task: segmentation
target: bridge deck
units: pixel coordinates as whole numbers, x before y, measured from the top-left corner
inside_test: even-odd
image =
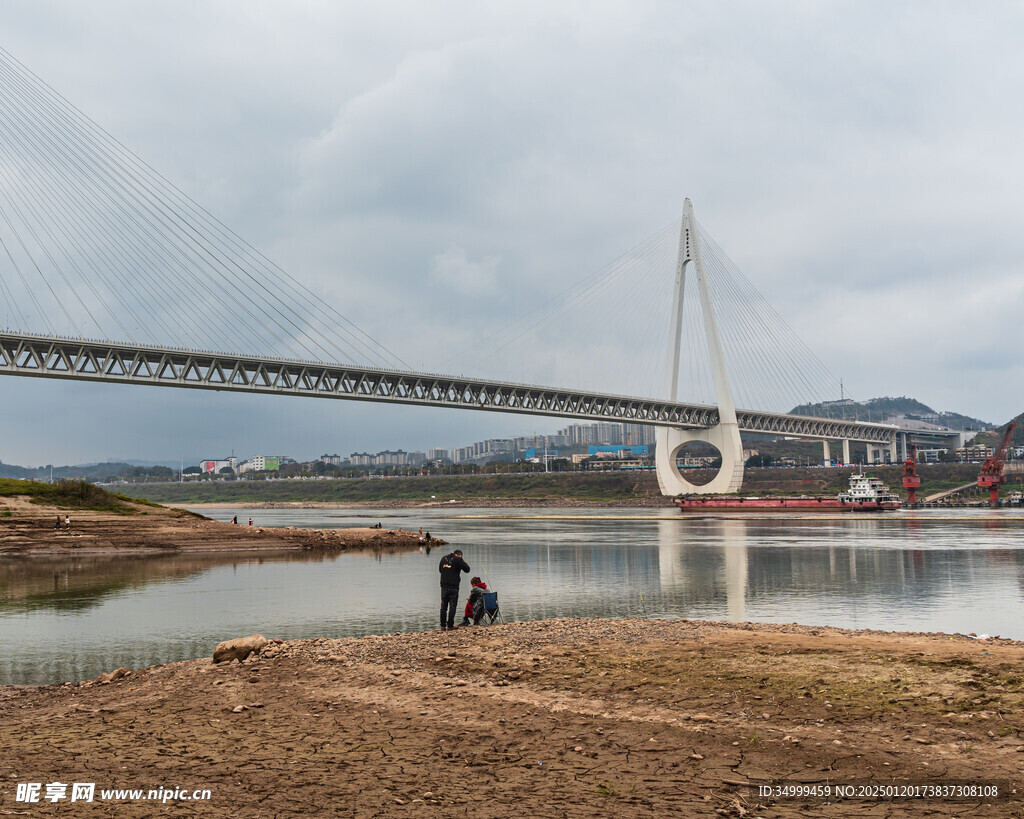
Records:
[[[99,341],[0,332],[0,375],[37,377],[330,398],[445,407],[688,428],[709,428],[719,423],[717,407],[434,374],[367,368],[328,363],[239,356],[192,350],[141,346]],[[817,439],[842,439],[886,443],[893,441],[898,428],[886,425],[743,410],[736,410],[740,430]]]

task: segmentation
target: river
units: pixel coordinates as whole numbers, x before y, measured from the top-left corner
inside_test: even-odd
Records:
[[[203,514],[221,520],[254,518],[258,525],[329,528],[373,525],[429,531],[463,550],[468,564],[498,592],[502,615],[509,620],[579,616],[677,618],[800,623],[874,629],[989,634],[1024,640],[1024,517],[1020,510],[926,510],[875,515],[685,518],[665,509],[491,509],[358,511],[323,509],[202,509]],[[40,684],[87,679],[120,666],[134,668],[209,655],[219,640],[255,633],[284,638],[336,637],[437,628],[438,564],[442,551],[394,554],[301,552],[11,558],[0,561],[0,684]]]

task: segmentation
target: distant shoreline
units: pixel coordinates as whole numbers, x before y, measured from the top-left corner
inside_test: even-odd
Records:
[[[194,508],[310,508],[369,509],[561,507],[597,508],[636,507],[669,507],[672,501],[661,494],[655,474],[620,470],[544,473],[496,473],[312,479],[218,480],[180,483],[144,483],[119,485],[115,491],[167,505]],[[847,488],[851,467],[837,468],[800,467],[796,468],[750,468],[745,471],[742,493],[753,495],[833,495]],[[977,477],[977,465],[932,464],[921,466],[921,496],[966,484]],[[868,470],[903,496],[900,466],[878,466]],[[708,479],[709,471],[695,470],[686,474],[695,481]]]
[[[363,501],[359,502],[275,501],[243,502],[235,501],[219,503],[215,502],[192,503],[185,501],[163,502],[167,507],[183,509],[265,509],[269,510],[292,509],[349,509],[358,510],[427,509],[502,508],[614,508],[643,507],[672,509],[671,499],[665,498],[613,500],[601,501],[586,501],[566,499],[472,498],[445,502],[430,502],[394,500]]]

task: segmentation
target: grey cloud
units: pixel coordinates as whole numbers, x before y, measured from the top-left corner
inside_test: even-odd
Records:
[[[961,4],[809,3],[472,4],[252,4],[209,6],[105,1],[82,6],[43,1],[10,5],[5,47],[216,215],[410,363],[432,369],[613,259],[678,215],[684,195],[692,197],[699,220],[855,396],[905,392],[935,406],[1003,420],[1023,409],[1009,384],[1019,373],[1014,356],[991,338],[992,327],[1016,326],[1024,171],[1019,146],[1022,14],[1014,4],[987,4],[984,14]],[[461,443],[460,434],[530,432],[509,416],[435,417],[415,410],[388,410],[386,425],[363,408],[314,410],[302,404],[203,398],[207,442],[228,436],[239,413],[252,420],[241,446],[262,451],[262,440],[315,450]],[[637,384],[637,369],[657,370],[656,352],[630,353],[634,339],[620,327],[589,337],[596,323],[571,315],[562,336],[545,326],[523,340],[521,358],[492,364],[520,381],[586,373],[590,383]],[[74,386],[5,384],[0,409],[16,416],[90,395],[85,405],[103,427],[103,395],[116,405],[119,393]],[[121,439],[142,451],[154,447],[164,418],[190,404],[141,392],[137,400],[138,426],[117,415]],[[87,447],[84,427],[65,439],[37,430],[31,439],[40,450]],[[494,295],[457,298],[453,287],[476,266]],[[465,251],[465,264],[439,275],[437,265],[454,247]],[[190,431],[175,421],[163,444],[181,450]],[[659,316],[669,289],[647,295]],[[301,421],[312,440],[280,432]],[[859,361],[854,340],[872,356]]]

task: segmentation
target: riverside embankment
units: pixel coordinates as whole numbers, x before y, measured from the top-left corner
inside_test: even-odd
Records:
[[[653,471],[619,471],[611,472],[526,473],[518,474],[434,475],[407,477],[309,478],[258,480],[208,480],[179,483],[136,483],[121,487],[127,494],[157,502],[191,507],[240,505],[252,508],[297,505],[364,506],[378,508],[429,508],[447,505],[457,507],[562,507],[671,506],[669,499],[662,497]],[[847,488],[852,468],[798,468],[751,468],[744,472],[744,494],[833,495]],[[977,477],[978,465],[936,464],[920,466],[922,485],[919,497],[963,484]],[[895,491],[903,494],[899,467],[871,467],[869,473],[883,479]],[[694,470],[684,473],[696,483],[705,483],[714,473],[710,470]]]

